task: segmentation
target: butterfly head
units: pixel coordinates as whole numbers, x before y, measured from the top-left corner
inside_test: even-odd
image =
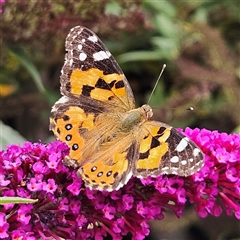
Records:
[[[146,119],[148,120],[153,116],[153,112],[151,106],[147,104],[145,104],[140,108],[141,110],[144,114]]]

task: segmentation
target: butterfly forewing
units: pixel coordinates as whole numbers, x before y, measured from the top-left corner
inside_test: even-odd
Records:
[[[71,97],[79,97],[83,96],[87,98],[91,101],[95,100],[103,102],[107,105],[114,106],[118,105],[119,108],[130,109],[134,108],[135,106],[133,94],[129,84],[121,69],[111,54],[102,42],[93,32],[86,28],[78,26],[70,30],[66,40],[66,49],[65,62],[62,69],[61,82],[61,90],[62,94]]]

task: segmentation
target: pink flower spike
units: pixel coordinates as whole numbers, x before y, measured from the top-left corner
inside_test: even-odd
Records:
[[[34,192],[42,190],[42,183],[36,182],[38,181],[34,178],[31,178],[28,184],[27,185],[28,190],[32,192]]]
[[[79,194],[81,190],[81,183],[79,181],[75,182],[75,181],[67,187],[67,191],[68,189],[72,194],[76,196],[79,195]]]
[[[69,201],[66,197],[62,199],[59,204],[59,209],[65,212],[66,210],[66,213],[69,209],[69,205],[68,204]]]
[[[214,154],[219,162],[220,163],[226,163],[229,159],[230,155],[226,150],[225,148],[220,148],[216,149],[216,150],[215,154]]]
[[[52,194],[56,191],[57,187],[56,183],[55,185],[55,180],[53,179],[48,179],[48,181],[47,181],[48,183],[44,182],[43,185],[43,190],[49,193],[53,193]]]
[[[40,173],[45,174],[47,171],[45,164],[42,162],[37,162],[33,164],[33,169],[35,173],[40,174]]]
[[[26,204],[22,205],[21,205],[18,211],[18,213],[17,220],[22,223],[27,225],[29,222],[31,218],[31,215],[29,214],[31,211],[33,207],[31,204],[25,205]]]
[[[240,172],[238,173],[236,169],[237,168],[230,167],[232,168],[227,169],[226,173],[226,177],[229,181],[234,182],[236,182],[239,178]]]
[[[116,233],[121,233],[123,228],[124,228],[124,222],[122,218],[118,218],[117,220],[113,222],[113,226],[112,230]]]
[[[224,134],[214,131],[187,128],[184,132],[191,140],[195,141],[205,154],[204,165],[201,170],[191,176],[185,177],[174,175],[162,175],[140,179],[133,177],[119,190],[110,192],[93,190],[86,188],[82,179],[77,176],[77,169],[63,165],[62,161],[69,153],[69,148],[58,140],[48,144],[26,142],[23,147],[12,145],[6,150],[0,151],[0,188],[1,196],[20,196],[39,200],[33,204],[10,204],[0,205],[0,238],[12,239],[22,237],[29,240],[54,238],[55,239],[102,239],[107,233],[114,239],[120,239],[129,234],[135,239],[144,239],[149,233],[148,220],[153,219],[162,220],[169,211],[174,212],[177,217],[181,217],[187,200],[194,206],[195,210],[200,217],[205,217],[210,214],[217,217],[224,212],[228,215],[235,215],[235,218],[240,219],[240,135],[236,134]]]
[[[141,201],[137,204],[137,208],[136,209],[138,214],[142,216],[143,217],[145,217],[148,213],[149,212],[147,207],[144,207],[143,202]]]
[[[114,218],[114,215],[116,211],[114,207],[109,206],[109,204],[107,204],[103,207],[103,211],[105,218],[106,218],[110,220]]]
[[[58,153],[54,152],[50,154],[49,157],[49,161],[46,162],[49,168],[52,169],[56,169],[60,160],[59,155]]]
[[[5,176],[1,174],[0,175],[0,186],[2,187],[7,186],[10,182],[10,180],[5,180]]]
[[[130,210],[133,206],[133,204],[134,200],[132,196],[128,194],[124,194],[122,198],[123,208],[125,210]]]
[[[75,200],[71,200],[70,203],[69,208],[70,206],[70,210],[75,214],[78,214],[80,211],[80,206],[81,208],[80,203],[80,202]]]
[[[79,227],[81,227],[88,222],[87,221],[87,220],[85,216],[81,214],[77,216],[76,220],[78,224]]]
[[[0,212],[0,239],[7,238],[9,237],[9,234],[7,232],[9,228],[10,225],[9,225],[5,219],[6,215],[5,214]]]

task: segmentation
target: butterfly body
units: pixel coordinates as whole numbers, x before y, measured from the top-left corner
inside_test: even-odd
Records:
[[[99,38],[87,28],[77,26],[70,31],[66,41],[66,48],[67,52],[61,76],[61,92],[63,96],[55,104],[52,109],[53,116],[50,120],[50,128],[58,138],[69,146],[71,154],[64,160],[65,164],[78,168],[78,174],[91,189],[106,190],[110,191],[118,189],[128,182],[131,176],[141,177],[154,176],[161,174],[176,174],[184,176],[188,176],[199,170],[203,164],[203,155],[201,151],[193,142],[173,128],[166,124],[151,120],[152,110],[148,104],[136,109],[133,93],[127,80],[117,63]]]

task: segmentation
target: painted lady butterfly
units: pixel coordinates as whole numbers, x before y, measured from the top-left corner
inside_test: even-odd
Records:
[[[152,110],[149,105],[144,105],[140,108],[136,108],[133,94],[130,86],[120,67],[100,39],[91,31],[85,27],[77,26],[72,29],[66,39],[66,52],[65,61],[61,75],[61,92],[63,96],[55,104],[52,109],[53,116],[50,120],[50,128],[58,139],[66,143],[70,149],[69,157],[64,160],[65,164],[78,168],[78,175],[85,181],[85,185],[93,189],[112,191],[120,188],[133,176],[139,177],[156,176],[163,174],[174,174],[185,176],[193,174],[203,166],[203,153],[191,140],[167,124],[151,120]]]

